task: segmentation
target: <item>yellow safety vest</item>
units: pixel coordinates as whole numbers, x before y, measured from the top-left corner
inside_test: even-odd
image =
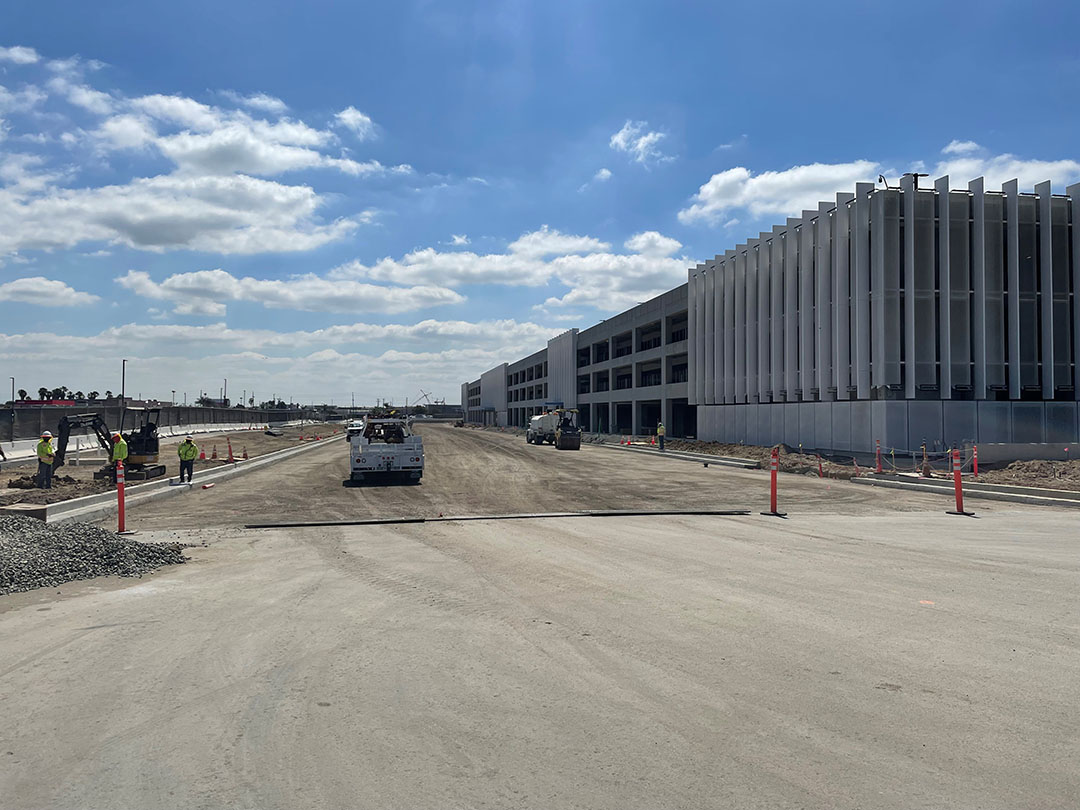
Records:
[[[178,448],[178,455],[181,461],[191,461],[196,459],[198,455],[198,446],[193,442],[185,441],[180,444]]]
[[[128,456],[128,447],[126,441],[121,438],[119,442],[114,443],[112,451],[111,460],[113,462],[120,460],[126,460]]]
[[[666,433],[666,428],[661,424],[657,426],[656,434],[659,436],[664,436]]]
[[[53,462],[55,453],[49,440],[40,440],[36,450],[39,460],[48,464],[52,464]]]

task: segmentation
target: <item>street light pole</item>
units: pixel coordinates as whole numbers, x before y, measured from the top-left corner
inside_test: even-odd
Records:
[[[15,377],[12,375],[11,380],[12,385],[11,388],[12,393],[11,396],[11,435],[10,437],[12,446],[14,446],[16,413],[15,408]]]
[[[222,399],[222,406],[227,408],[227,378],[224,378],[223,394]]]
[[[123,431],[124,419],[126,413],[126,367],[127,359],[122,359],[122,377],[121,400],[121,417],[119,430]]]

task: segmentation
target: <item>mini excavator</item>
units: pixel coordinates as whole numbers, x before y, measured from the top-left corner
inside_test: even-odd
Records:
[[[119,430],[128,446],[128,458],[124,464],[127,480],[146,480],[158,477],[166,472],[165,466],[158,464],[159,442],[157,423],[160,416],[160,409],[126,408],[123,413]],[[72,429],[91,429],[107,456],[111,456],[113,446],[111,434],[103,418],[97,412],[65,416],[61,418],[57,431],[58,439],[53,469],[63,466]],[[111,464],[107,464],[93,474],[95,479],[113,478],[113,468]],[[125,432],[125,425],[130,415],[133,425],[129,432]]]

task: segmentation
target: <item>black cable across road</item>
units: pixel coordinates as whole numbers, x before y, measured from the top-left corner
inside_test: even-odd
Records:
[[[534,519],[596,517],[600,518],[636,516],[743,516],[751,514],[750,510],[618,510],[490,515],[378,518],[317,521],[258,523],[245,524],[246,529],[291,528],[409,524],[464,521],[521,520]]]

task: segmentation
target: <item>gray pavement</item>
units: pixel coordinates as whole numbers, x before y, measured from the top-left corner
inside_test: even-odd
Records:
[[[947,517],[939,499],[920,495],[934,508],[890,510],[891,494],[869,491],[882,505],[852,514],[794,512],[787,522],[759,516],[572,519],[247,531],[236,527],[148,530],[142,539],[206,542],[191,551],[193,562],[139,581],[96,580],[0,598],[0,804],[21,808],[985,808],[1065,808],[1080,796],[1080,571],[1074,513],[996,506],[979,520]],[[409,498],[424,487],[386,490]]]

